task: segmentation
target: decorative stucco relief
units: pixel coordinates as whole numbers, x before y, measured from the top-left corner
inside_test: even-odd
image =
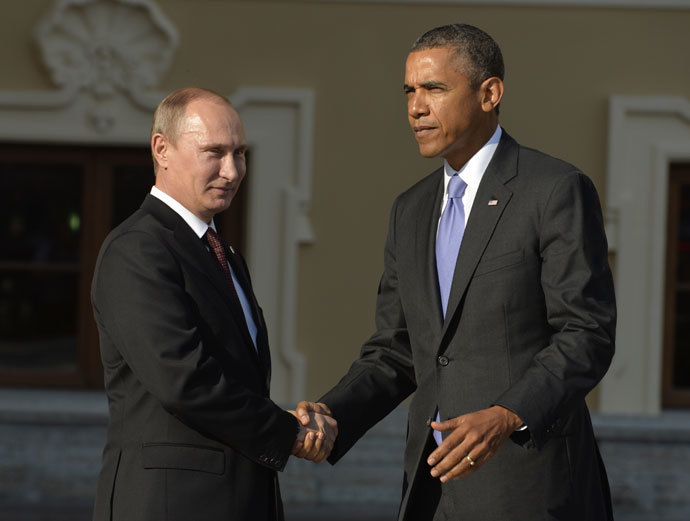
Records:
[[[170,67],[179,44],[177,30],[152,0],[55,0],[42,17],[34,33],[42,62],[50,78],[57,88],[51,91],[0,92],[0,106],[10,110],[39,109],[43,112],[46,134],[51,135],[67,116],[73,125],[81,127],[84,141],[96,143],[107,136],[126,143],[131,133],[131,122],[139,123],[139,119],[150,119],[150,115],[162,96],[153,90]]]
[[[86,89],[97,98],[113,96],[117,91],[125,92],[136,97],[138,91],[154,87],[170,66],[179,41],[176,30],[153,3],[147,0],[61,0],[56,2],[52,10],[48,11],[37,27],[36,36],[43,62],[57,86],[71,90]]]

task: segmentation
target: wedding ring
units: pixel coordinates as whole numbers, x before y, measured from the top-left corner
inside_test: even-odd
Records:
[[[475,465],[475,461],[468,455],[464,458],[467,459],[471,467]]]

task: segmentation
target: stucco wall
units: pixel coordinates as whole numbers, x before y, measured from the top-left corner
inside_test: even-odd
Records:
[[[601,8],[438,6],[285,1],[162,0],[157,3],[180,31],[181,45],[173,66],[157,89],[165,91],[189,84],[205,85],[229,95],[240,86],[292,86],[316,89],[316,127],[313,194],[311,215],[317,242],[301,249],[299,277],[298,344],[308,361],[307,395],[313,399],[340,378],[372,330],[375,292],[382,267],[382,249],[389,209],[395,195],[437,166],[438,161],[421,159],[407,125],[402,87],[404,58],[411,42],[424,30],[447,22],[464,21],[484,28],[501,44],[506,62],[506,95],[502,104],[501,123],[517,140],[575,163],[593,178],[603,199],[606,188],[607,100],[610,94],[675,94],[690,98],[690,31],[690,9],[664,10]],[[4,6],[0,26],[2,39],[13,44],[0,46],[0,90],[46,89],[52,86],[43,71],[31,35],[40,14],[50,6],[50,0],[25,0]]]

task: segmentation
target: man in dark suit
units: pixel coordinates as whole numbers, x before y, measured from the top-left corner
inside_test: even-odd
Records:
[[[131,521],[198,520],[238,521],[283,519],[276,472],[283,469],[291,452],[297,452],[306,440],[312,450],[301,452],[315,461],[327,456],[338,428],[333,419],[312,415],[308,426],[300,426],[293,413],[281,409],[269,399],[270,359],[266,328],[243,258],[215,234],[214,215],[228,208],[245,174],[246,139],[240,118],[226,99],[206,89],[186,88],[171,93],[155,111],[151,142],[157,182],[139,210],[109,234],[102,247],[93,278],[92,301],[99,332],[110,418],[93,519]]]
[[[301,402],[297,414],[318,411],[332,414],[339,424],[339,435],[329,461],[335,464],[368,429],[411,394],[400,520],[416,521],[433,520],[529,521],[546,520],[600,521],[612,519],[607,477],[595,442],[585,397],[606,372],[614,352],[615,302],[599,201],[592,182],[574,166],[518,144],[498,124],[498,109],[503,93],[503,60],[499,47],[489,35],[472,26],[459,24],[433,29],[419,38],[407,57],[405,79],[409,121],[423,157],[443,157],[444,165],[398,197],[392,210],[377,301],[376,332],[363,346],[360,357],[341,381],[317,403]]]

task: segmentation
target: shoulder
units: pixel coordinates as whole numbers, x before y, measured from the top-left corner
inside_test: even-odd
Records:
[[[534,208],[543,219],[555,212],[559,214],[577,211],[583,211],[598,215],[601,211],[599,197],[594,183],[581,169],[569,162],[555,157],[530,147],[518,146],[518,150],[516,166],[516,175],[506,185],[514,194],[513,199],[521,209]]]
[[[105,264],[111,269],[120,266],[153,263],[159,264],[175,262],[174,233],[152,214],[140,208],[124,221],[114,228],[106,237],[101,247],[96,265],[97,271],[103,270]]]
[[[183,272],[180,253],[175,250],[171,232],[149,214],[139,210],[110,232],[100,250],[93,274],[91,293],[94,306],[99,303],[102,309],[106,302],[115,303],[116,295],[140,293],[153,286],[182,286]]]
[[[110,248],[114,244],[121,244],[131,242],[146,241],[159,242],[164,231],[164,227],[150,214],[141,209],[139,209],[125,220],[114,228],[107,236],[103,243],[103,250]]]
[[[558,178],[564,176],[572,175],[581,172],[576,166],[564,160],[555,157],[536,149],[526,146],[518,145],[518,169],[519,173],[526,172],[541,176]]]
[[[508,184],[518,184],[530,181],[549,184],[549,182],[557,183],[560,178],[582,173],[577,167],[570,163],[537,149],[519,143],[504,130],[499,145],[488,167],[487,172],[493,172],[499,179]]]
[[[442,191],[443,166],[435,170],[398,195],[395,199],[394,204],[394,208],[400,207],[403,208],[412,206],[413,207],[421,202],[424,202],[434,198],[441,189]]]
[[[425,196],[428,192],[432,192],[439,188],[443,175],[443,167],[441,166],[430,173],[418,181],[399,195],[398,198],[403,199],[413,199],[416,197]]]
[[[595,191],[592,181],[581,169],[569,162],[550,155],[534,148],[521,145],[517,145],[516,176],[508,184],[509,188],[516,190],[526,190],[535,195],[541,194],[547,197],[555,190],[565,187],[579,187],[580,190]]]

